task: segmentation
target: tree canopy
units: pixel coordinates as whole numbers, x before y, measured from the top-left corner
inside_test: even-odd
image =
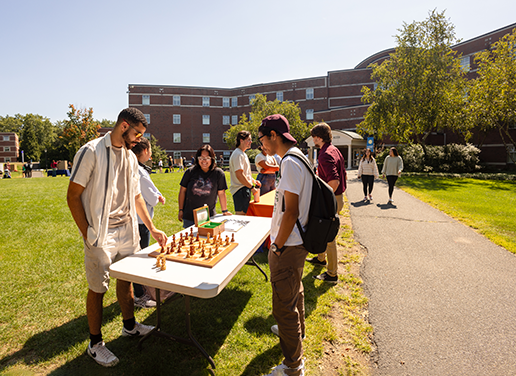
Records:
[[[98,131],[100,127],[99,123],[93,119],[93,108],[85,109],[76,109],[74,105],[70,104],[68,109],[71,109],[67,112],[68,120],[65,120],[65,124],[61,137],[64,141],[64,145],[68,151],[68,159],[72,161],[79,148],[91,140],[99,137]]]
[[[397,45],[395,52],[386,60],[379,64],[372,64],[372,78],[376,84],[374,89],[363,87],[363,102],[371,104],[366,113],[364,121],[357,126],[359,133],[373,135],[380,139],[387,135],[393,140],[399,142],[415,142],[424,144],[426,137],[432,132],[446,128],[461,132],[468,138],[468,124],[463,121],[464,114],[462,110],[465,98],[465,71],[461,68],[460,61],[451,47],[456,41],[454,27],[444,16],[444,12],[440,13],[433,10],[425,21],[405,24],[396,37]]]
[[[472,81],[468,99],[469,104],[468,111],[473,123],[483,131],[497,129],[507,150],[510,143],[516,147],[515,141],[508,130],[516,124],[516,28],[511,33],[506,35],[494,44],[491,49],[487,49],[476,55],[475,61],[478,65],[477,78]]]
[[[300,115],[301,111],[298,105],[294,103],[286,101],[281,102],[277,99],[273,101],[267,101],[266,95],[257,94],[255,98],[252,102],[252,110],[249,115],[243,114],[240,118],[238,124],[231,126],[226,133],[226,141],[229,148],[232,149],[236,147],[236,136],[239,131],[244,130],[250,131],[254,142],[257,142],[258,129],[261,124],[262,119],[270,115],[276,114],[280,114],[286,117],[289,122],[290,128],[290,132],[295,139],[300,143],[310,136],[310,127],[301,119]]]

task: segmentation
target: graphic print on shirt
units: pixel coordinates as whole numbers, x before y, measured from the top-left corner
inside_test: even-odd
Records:
[[[194,183],[192,187],[192,191],[194,195],[199,196],[205,196],[209,195],[213,187],[213,183],[212,182],[209,178],[205,179],[201,177],[198,178],[198,179],[194,181]]]

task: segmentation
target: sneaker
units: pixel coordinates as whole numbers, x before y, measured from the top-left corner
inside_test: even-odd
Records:
[[[304,363],[304,359],[303,359],[300,365],[300,366],[295,369],[287,367],[283,362],[278,366],[272,369],[272,372],[266,376],[278,376],[289,375],[285,372],[288,370],[293,371],[301,371],[299,375],[304,376],[304,370],[305,372]]]
[[[366,195],[363,200],[366,201],[368,201],[368,199]]]
[[[393,201],[390,197],[388,203],[393,203]]]
[[[373,199],[372,195],[369,195],[369,200],[372,201]]]
[[[134,303],[135,307],[146,308],[151,308],[156,307],[156,302],[152,299],[150,295],[146,293],[140,297],[134,297]]]
[[[311,259],[306,259],[307,262],[317,265],[326,266],[327,264],[326,260],[322,261],[319,260],[317,256]]]
[[[333,277],[331,276],[326,272],[325,272],[320,275],[314,276],[313,277],[314,279],[323,280],[321,281],[332,283],[337,283],[338,281],[338,277],[336,276]]]
[[[91,341],[88,346],[87,351],[88,355],[94,359],[97,363],[105,367],[111,367],[116,365],[120,361],[105,345],[104,341],[102,341],[91,347]]]
[[[132,330],[127,330],[124,326],[122,332],[122,336],[143,336],[145,335],[154,329],[154,328],[155,327],[146,325],[137,322],[136,321],[135,326]]]
[[[277,336],[279,337],[279,330],[278,325],[273,325],[271,328],[271,332]],[[306,338],[306,334],[303,334],[302,339],[304,340]]]

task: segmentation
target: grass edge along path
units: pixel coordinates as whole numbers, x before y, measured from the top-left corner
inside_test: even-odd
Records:
[[[397,186],[406,192],[475,230],[496,244],[516,254],[516,181],[512,180],[485,179],[485,180],[469,178],[434,176],[402,176]]]

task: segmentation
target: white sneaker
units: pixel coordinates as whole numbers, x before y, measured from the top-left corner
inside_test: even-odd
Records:
[[[272,369],[272,372],[265,376],[280,376],[289,375],[284,371],[288,370],[293,371],[301,371],[300,376],[304,376],[304,370],[305,372],[304,363],[304,357],[301,362],[300,366],[295,369],[287,367],[283,362],[278,366]]]
[[[134,297],[134,304],[136,307],[145,308],[151,308],[156,307],[156,302],[152,299],[150,295],[146,293],[140,297]]]
[[[366,195],[363,200],[364,201],[368,201],[368,199]]]
[[[130,331],[123,327],[122,334],[122,336],[143,336],[145,335],[154,329],[154,326],[150,326],[146,325],[136,322],[134,329]]]
[[[87,351],[88,355],[94,359],[97,363],[105,367],[111,367],[116,365],[120,361],[105,345],[104,341],[98,343],[91,347],[91,341],[88,346]]]
[[[271,327],[271,332],[277,336],[279,337],[279,330],[278,325],[274,325],[272,326]],[[305,333],[302,337],[303,341],[306,337],[306,334]]]
[[[369,195],[369,200],[372,201],[373,199],[372,195]]]

